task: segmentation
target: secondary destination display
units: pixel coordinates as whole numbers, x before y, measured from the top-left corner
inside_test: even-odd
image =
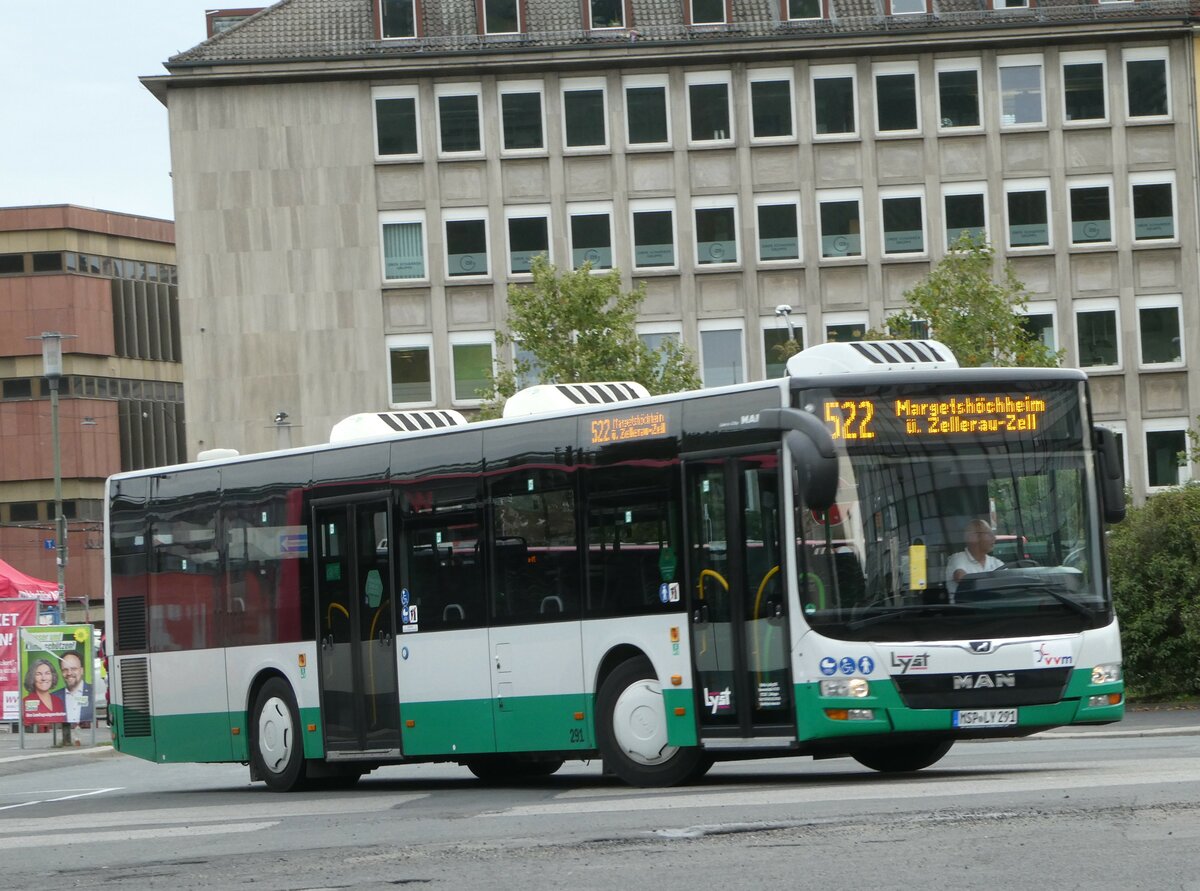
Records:
[[[631,441],[665,435],[667,431],[667,417],[665,412],[649,410],[632,413],[619,413],[593,419],[590,425],[592,445],[598,445]]]
[[[890,438],[926,438],[987,435],[1017,435],[1037,432],[1043,428],[1052,405],[1046,398],[1026,393],[993,394],[949,396],[842,399],[827,399],[822,404],[822,417],[829,427],[833,439],[845,441],[872,441],[881,433]]]

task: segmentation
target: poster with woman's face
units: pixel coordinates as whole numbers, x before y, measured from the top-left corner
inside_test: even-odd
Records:
[[[80,691],[92,684],[92,626],[59,625],[22,628],[20,654],[21,701],[20,708],[24,723],[28,725],[60,724],[68,721],[68,697],[79,697]]]

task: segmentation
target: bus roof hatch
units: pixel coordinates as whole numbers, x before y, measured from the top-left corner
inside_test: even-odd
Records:
[[[329,438],[329,443],[336,443],[426,431],[467,425],[467,421],[460,412],[449,410],[427,410],[421,411],[362,413],[349,416],[333,425]]]
[[[786,369],[789,376],[802,377],[848,373],[957,369],[959,365],[953,353],[942,343],[931,340],[886,340],[818,344],[795,354],[788,359]]]
[[[589,407],[647,398],[651,395],[644,386],[635,382],[598,382],[592,383],[547,384],[530,387],[517,392],[506,401],[502,414],[506,418]]]

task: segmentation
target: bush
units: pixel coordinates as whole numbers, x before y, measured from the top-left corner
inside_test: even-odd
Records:
[[[1152,697],[1200,694],[1200,484],[1193,483],[1152,496],[1141,508],[1131,508],[1124,522],[1113,527],[1108,543],[1114,601],[1121,625],[1126,681],[1141,694]]]

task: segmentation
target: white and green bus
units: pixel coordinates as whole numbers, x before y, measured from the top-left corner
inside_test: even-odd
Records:
[[[107,482],[107,600],[114,735],[120,751],[156,762],[243,762],[273,790],[352,782],[379,765],[455,761],[488,780],[546,776],[568,759],[602,759],[606,769],[635,786],[671,785],[699,778],[716,760],[779,756],[850,757],[877,771],[911,771],[934,764],[956,740],[1024,735],[1057,725],[1117,722],[1124,710],[1119,636],[1107,580],[1103,525],[1123,516],[1123,473],[1113,435],[1092,425],[1086,377],[1069,369],[960,369],[945,347],[932,341],[825,344],[794,356],[783,379],[655,398],[622,384],[545,385],[517,395],[508,405],[521,416],[459,426],[447,412],[384,414],[388,433],[328,445],[120,474]],[[959,572],[971,532],[998,535],[1005,549]]]

